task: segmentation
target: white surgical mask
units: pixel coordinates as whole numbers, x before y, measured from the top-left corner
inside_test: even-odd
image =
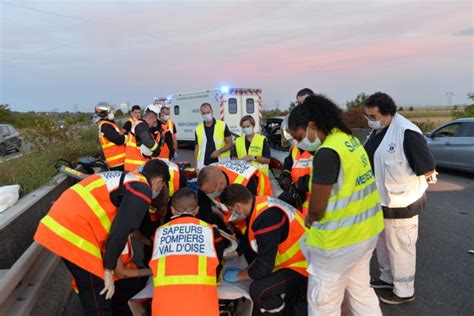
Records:
[[[171,118],[170,117],[169,115],[165,115],[161,118],[165,121],[167,121]]]
[[[110,120],[114,120],[114,113],[112,112],[110,113],[109,113],[107,117],[109,121]]]
[[[373,129],[378,130],[383,128],[383,127],[380,120],[378,121],[376,121],[368,120],[368,126]]]
[[[309,139],[308,136],[308,132],[309,128],[307,128],[306,135],[306,136],[302,141],[297,144],[297,147],[303,150],[314,152],[315,151],[320,147],[321,143],[320,139],[316,136],[315,140],[312,143]]]
[[[217,191],[213,192],[212,192],[206,195],[210,198],[213,199],[214,199],[220,196],[221,193]]]
[[[211,112],[210,114],[202,114],[202,117],[204,121],[208,122],[212,121],[213,117]]]
[[[247,128],[242,128],[243,134],[248,135],[253,135],[254,133],[254,127],[245,127]]]

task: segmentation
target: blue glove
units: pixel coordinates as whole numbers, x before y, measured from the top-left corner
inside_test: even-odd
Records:
[[[224,271],[223,279],[227,282],[232,283],[239,281],[238,276],[239,271],[240,273],[240,269],[232,266],[227,268]]]

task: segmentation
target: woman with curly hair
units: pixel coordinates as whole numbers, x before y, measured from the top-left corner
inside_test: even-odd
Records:
[[[310,315],[339,315],[345,291],[351,311],[354,315],[381,315],[378,299],[370,285],[369,263],[379,235],[383,228],[383,216],[379,197],[370,163],[364,148],[343,121],[342,112],[330,99],[322,95],[308,96],[302,104],[297,106],[290,114],[288,124],[288,131],[294,139],[310,150],[316,151],[313,161],[312,185],[309,208],[304,223],[309,229],[306,237],[303,241],[305,254],[308,262],[309,281],[308,286],[308,307]]]

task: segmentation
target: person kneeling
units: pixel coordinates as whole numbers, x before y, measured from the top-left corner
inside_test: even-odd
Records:
[[[152,315],[180,316],[185,315],[219,315],[217,287],[217,278],[226,241],[220,235],[218,230],[202,220],[195,218],[199,210],[197,194],[189,188],[181,188],[174,195],[171,202],[172,217],[170,222],[159,227],[155,233],[153,255],[149,265],[153,272],[153,281],[154,289],[152,303]]]
[[[243,280],[252,280],[249,291],[254,304],[253,315],[261,315],[269,313],[276,315],[294,315],[298,312],[294,309],[299,296],[304,297],[307,285],[306,261],[301,251],[299,241],[305,231],[304,222],[300,212],[288,204],[270,196],[260,196],[254,197],[247,188],[238,184],[234,184],[227,187],[221,195],[221,202],[238,217],[247,218],[248,228],[248,243],[252,249],[256,253],[256,257],[246,270],[241,270],[235,267],[227,267],[224,272],[224,281],[229,282],[235,282]]]

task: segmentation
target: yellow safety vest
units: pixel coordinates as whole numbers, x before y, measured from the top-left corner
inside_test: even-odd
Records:
[[[197,142],[198,142],[197,167],[198,169],[202,169],[204,167],[205,155],[207,141],[204,127],[204,123],[200,123],[196,128]],[[225,135],[224,137],[225,129],[225,122],[216,119],[215,122],[213,139],[214,139],[216,150],[218,150],[225,147]],[[224,162],[230,160],[230,149],[220,155],[217,160],[220,162]]]
[[[382,231],[384,227],[383,216],[379,195],[367,153],[356,137],[344,133],[337,129],[333,129],[320,148],[330,148],[338,153],[341,164],[337,183],[333,187],[324,216],[320,221],[313,223],[308,234],[307,245],[326,250],[333,250],[361,242],[370,239]]]
[[[246,136],[244,135],[237,138],[235,144],[236,148],[237,158],[240,159],[245,156],[249,155],[257,157],[263,157],[263,149],[265,140],[265,136],[259,134],[255,134],[249,148],[248,153],[245,144],[245,140]],[[250,163],[255,166],[261,170],[265,175],[268,175],[269,168],[269,164],[262,164],[255,160]]]

